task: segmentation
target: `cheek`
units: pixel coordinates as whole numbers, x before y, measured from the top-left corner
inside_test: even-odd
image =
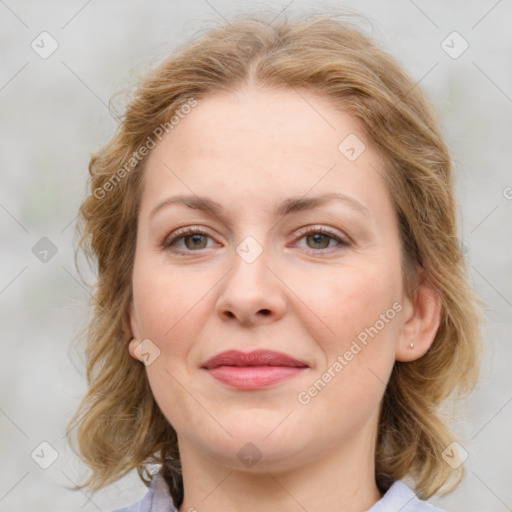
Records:
[[[383,394],[395,361],[395,345],[401,323],[400,284],[400,274],[394,274],[391,269],[386,275],[379,272],[371,273],[368,269],[346,272],[341,272],[327,281],[323,291],[310,292],[308,304],[313,312],[321,312],[322,321],[330,328],[323,331],[328,334],[314,336],[322,355],[315,377],[301,392],[299,403],[306,405],[305,409],[319,418],[333,417],[348,429],[357,429],[378,411],[378,405]],[[309,314],[311,324],[319,325],[318,319],[314,319],[315,315]]]
[[[197,404],[189,396],[191,377],[187,361],[190,352],[208,314],[206,308],[212,311],[207,291],[213,287],[204,273],[173,270],[141,258],[135,265],[133,277],[134,303],[140,330],[140,337],[152,340],[160,351],[158,358],[146,368],[148,380],[155,400],[166,417],[174,427],[181,431],[191,428],[200,430],[207,427],[208,418],[196,413]]]
[[[147,369],[147,374],[155,399],[171,421],[176,420],[179,424],[179,418],[174,418],[173,411],[185,411],[190,418],[201,419],[194,414],[194,404],[186,392],[193,380],[195,367],[191,365],[198,340],[205,337],[206,329],[205,325],[211,317],[214,306],[212,299],[213,289],[220,277],[209,272],[201,272],[183,268],[173,269],[142,258],[135,265],[133,279],[134,301],[141,339],[149,338],[159,349],[159,356]]]
[[[315,340],[319,346],[322,361],[317,374],[322,381],[317,387],[323,390],[318,395],[319,401],[314,405],[320,415],[321,404],[336,404],[331,412],[343,415],[349,410],[360,412],[360,416],[351,419],[356,423],[375,410],[384,391],[395,361],[395,345],[401,325],[401,293],[400,269],[388,268],[386,272],[378,265],[368,264],[361,267],[341,270],[324,281],[324,286],[310,290],[308,304],[311,310],[320,315],[326,327],[321,335],[317,327]],[[310,313],[310,321],[318,326],[320,322]],[[313,388],[311,397],[316,396]],[[314,332],[313,328],[306,327]]]
[[[294,292],[300,297],[304,297],[309,311],[307,318],[311,321],[311,326],[320,324],[319,319],[325,328],[325,335],[321,338],[327,343],[326,347],[329,353],[338,350],[344,349],[345,345],[355,338],[367,328],[377,323],[377,327],[380,333],[396,334],[396,322],[392,321],[397,318],[396,312],[393,308],[393,304],[399,300],[401,296],[400,272],[392,269],[383,272],[379,267],[368,264],[359,268],[344,268],[336,272],[332,272],[325,276],[317,275],[314,281],[315,286],[311,286],[312,280],[295,282]],[[384,314],[384,325],[381,319]],[[389,328],[394,324],[395,328]]]
[[[201,304],[207,297],[207,293],[212,287],[204,273],[198,272],[191,272],[181,269],[170,269],[150,261],[145,262],[141,260],[135,266],[133,280],[134,303],[142,336],[156,341],[163,342],[181,332],[188,326],[191,327],[190,318],[197,315],[197,308],[201,308]]]

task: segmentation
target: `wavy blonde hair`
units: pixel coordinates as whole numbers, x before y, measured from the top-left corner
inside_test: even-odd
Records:
[[[274,23],[271,17],[256,15],[241,17],[212,30],[179,49],[145,77],[128,104],[115,136],[90,159],[90,194],[81,205],[81,248],[98,269],[92,317],[86,333],[88,391],[68,427],[68,437],[74,431],[80,455],[93,472],[82,486],[97,491],[135,468],[147,484],[152,477],[149,466],[160,463],[176,507],[182,503],[183,487],[176,433],[159,409],[151,393],[144,365],[130,357],[127,346],[132,336],[128,316],[142,175],[147,157],[140,160],[133,170],[113,179],[159,125],[165,124],[191,98],[198,100],[216,91],[232,91],[248,82],[265,87],[307,88],[330,99],[332,104],[358,118],[385,162],[384,176],[399,219],[403,259],[404,289],[412,296],[421,269],[439,290],[442,302],[442,321],[430,350],[420,359],[406,363],[396,362],[382,401],[375,457],[377,485],[383,494],[394,481],[409,476],[415,480],[417,494],[424,499],[439,491],[452,490],[462,479],[463,467],[453,469],[442,460],[442,452],[454,439],[439,410],[448,397],[462,397],[474,387],[478,374],[481,346],[481,302],[468,285],[466,265],[458,245],[452,162],[434,113],[420,88],[394,59],[355,26],[330,14],[301,16]]]

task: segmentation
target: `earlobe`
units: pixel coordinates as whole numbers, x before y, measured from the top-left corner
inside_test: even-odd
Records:
[[[405,309],[408,316],[405,320],[401,333],[397,342],[395,358],[398,361],[407,362],[415,360],[421,357],[430,349],[440,325],[442,305],[440,292],[426,273],[423,272],[422,279],[415,292],[414,297],[410,300],[409,307]]]
[[[136,338],[132,338],[129,343],[128,345],[128,349],[130,356],[138,361],[142,360],[137,356],[136,348],[140,345],[140,341]]]

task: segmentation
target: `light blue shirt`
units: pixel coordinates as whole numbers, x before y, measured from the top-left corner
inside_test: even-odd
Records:
[[[443,512],[443,511],[417,498],[414,492],[404,483],[400,481],[396,481],[381,499],[370,508],[367,512]],[[160,474],[157,474],[150,483],[148,491],[142,500],[127,507],[113,511],[116,512],[178,512],[173,503],[168,490],[166,482]]]

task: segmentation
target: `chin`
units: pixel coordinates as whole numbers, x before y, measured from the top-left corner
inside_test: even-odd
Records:
[[[284,471],[306,462],[308,458],[314,458],[314,453],[310,453],[317,442],[314,432],[307,432],[307,427],[298,418],[294,418],[294,413],[290,414],[291,408],[285,411],[275,411],[260,409],[247,409],[243,411],[237,410],[229,414],[222,415],[222,424],[230,434],[217,425],[212,425],[207,429],[195,430],[191,437],[191,426],[181,425],[187,441],[192,443],[199,452],[205,455],[217,464],[220,464],[232,470],[256,472],[273,471]]]
[[[255,473],[271,471],[285,471],[295,467],[307,458],[307,454],[302,447],[289,438],[285,444],[281,439],[272,441],[271,436],[266,439],[251,440],[250,434],[240,437],[235,437],[220,444],[205,446],[203,453],[207,453],[211,460],[232,470]]]

